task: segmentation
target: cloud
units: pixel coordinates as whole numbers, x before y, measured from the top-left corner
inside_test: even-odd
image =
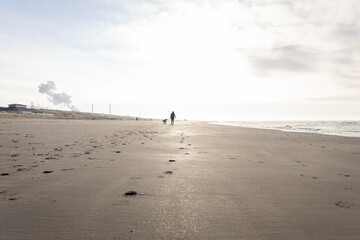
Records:
[[[54,92],[56,89],[56,85],[54,81],[49,81],[46,83],[42,83],[39,87],[38,85],[39,91],[39,92],[44,94],[48,95],[48,100],[54,104],[55,105],[62,105],[72,110],[70,111],[78,111],[78,109],[73,105],[71,105],[72,101],[71,100],[71,96],[65,93],[58,93]]]
[[[311,99],[318,102],[345,102],[354,103],[360,103],[360,99],[358,95],[336,95],[334,96],[318,98]]]
[[[285,46],[278,47],[268,50],[258,51],[254,53],[250,52],[249,59],[257,74],[268,76],[275,72],[290,72],[297,73],[301,72],[303,73],[312,72],[316,70],[317,64],[317,56],[316,51],[304,48],[300,46],[292,45]]]

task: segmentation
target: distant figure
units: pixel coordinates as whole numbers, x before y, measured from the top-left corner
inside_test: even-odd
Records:
[[[170,116],[171,121],[171,125],[174,125],[174,120],[176,117],[175,113],[174,112],[173,110]]]
[[[164,119],[162,120],[164,125],[165,123],[166,125],[167,120],[168,119]]]

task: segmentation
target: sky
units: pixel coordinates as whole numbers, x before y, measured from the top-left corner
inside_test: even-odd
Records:
[[[91,112],[108,113],[111,103],[111,113],[153,118],[167,118],[173,109],[179,119],[207,120],[360,120],[360,17],[360,4],[355,0],[152,0],[0,0],[0,107],[12,103],[19,103],[34,107]]]

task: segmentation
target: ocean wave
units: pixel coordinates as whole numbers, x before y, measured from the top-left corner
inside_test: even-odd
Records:
[[[254,128],[265,129],[271,129],[283,131],[294,132],[314,133],[321,134],[342,136],[351,137],[360,137],[360,121],[238,121],[226,122],[214,122],[210,124],[215,124],[231,126],[240,127]]]

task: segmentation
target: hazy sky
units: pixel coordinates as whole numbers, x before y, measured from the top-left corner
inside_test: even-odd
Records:
[[[291,119],[360,119],[360,5],[358,0],[184,0],[155,0],[151,1],[133,0],[73,0],[0,0],[0,106],[5,106],[9,103],[20,103],[58,109],[76,108],[82,111],[90,111],[93,103],[95,112],[108,112],[108,104],[112,104],[112,113],[166,118],[169,110],[175,110],[179,118],[212,120]],[[50,81],[52,94],[45,94],[39,89]],[[68,104],[54,101],[55,97],[66,97]]]

